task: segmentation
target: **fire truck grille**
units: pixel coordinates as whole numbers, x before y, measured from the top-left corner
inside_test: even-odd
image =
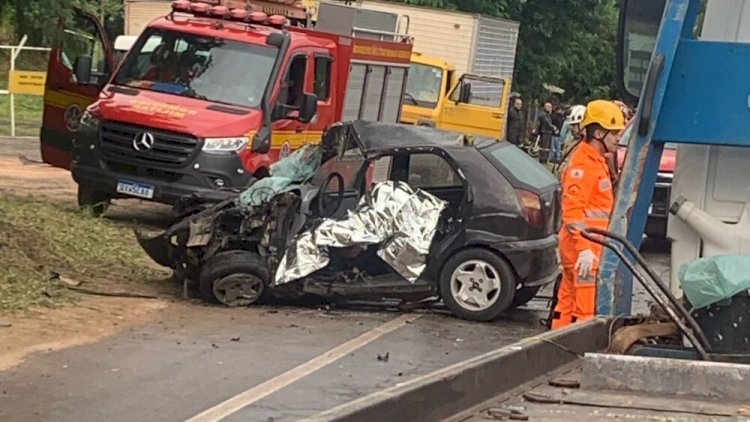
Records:
[[[169,167],[174,168],[184,166],[194,153],[199,143],[198,139],[190,135],[107,121],[102,121],[100,128],[100,143],[102,155],[107,160],[132,164],[143,164],[160,167]]]

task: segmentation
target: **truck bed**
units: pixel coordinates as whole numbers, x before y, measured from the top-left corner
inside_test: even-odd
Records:
[[[558,330],[527,338],[489,353],[358,399],[315,416],[307,421],[369,422],[393,420],[427,421],[444,420],[452,422],[498,420],[569,421],[579,422],[619,420],[720,421],[750,421],[750,365],[732,362],[748,362],[748,355],[737,355],[728,360],[711,353],[712,362],[697,361],[690,357],[690,348],[678,360],[675,353],[656,346],[641,348],[637,356],[609,353],[611,338],[624,321],[615,319],[596,318]]]
[[[727,421],[750,420],[746,415],[750,415],[750,405],[725,403],[720,401],[710,402],[623,392],[595,392],[579,390],[575,385],[580,383],[582,362],[579,360],[560,371],[548,374],[509,392],[500,395],[480,405],[447,419],[453,422],[473,422],[493,420],[509,420],[594,422],[605,421]]]

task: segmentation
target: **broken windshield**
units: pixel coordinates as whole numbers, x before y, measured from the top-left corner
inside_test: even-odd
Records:
[[[177,95],[217,102],[250,107],[259,107],[272,71],[278,50],[272,47],[217,38],[157,29],[150,29],[138,41],[133,52],[128,55],[115,79],[116,84],[129,86]]]

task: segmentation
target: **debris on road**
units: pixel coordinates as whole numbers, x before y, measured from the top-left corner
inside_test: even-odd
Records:
[[[80,286],[82,283],[81,281],[72,279],[73,278],[66,277],[54,272],[53,271],[51,278],[51,279],[60,281],[61,282],[67,286],[76,287]]]
[[[0,328],[8,328],[12,326],[12,323],[8,321],[4,320],[0,320]]]
[[[377,357],[377,361],[386,362],[390,361],[389,360],[389,352],[385,352],[387,353],[384,355],[378,354]]]
[[[77,287],[69,286],[65,286],[70,290],[80,293],[92,295],[112,297],[130,298],[145,299],[157,299],[160,297],[153,295],[144,294],[125,292],[120,292],[116,291],[112,292],[100,291]]]
[[[240,337],[234,337],[229,340],[232,342],[238,342],[240,341]]]

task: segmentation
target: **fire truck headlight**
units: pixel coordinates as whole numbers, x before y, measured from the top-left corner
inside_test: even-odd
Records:
[[[211,153],[222,152],[234,152],[245,148],[248,143],[248,139],[245,137],[229,137],[227,138],[207,138],[204,140],[203,151]]]

